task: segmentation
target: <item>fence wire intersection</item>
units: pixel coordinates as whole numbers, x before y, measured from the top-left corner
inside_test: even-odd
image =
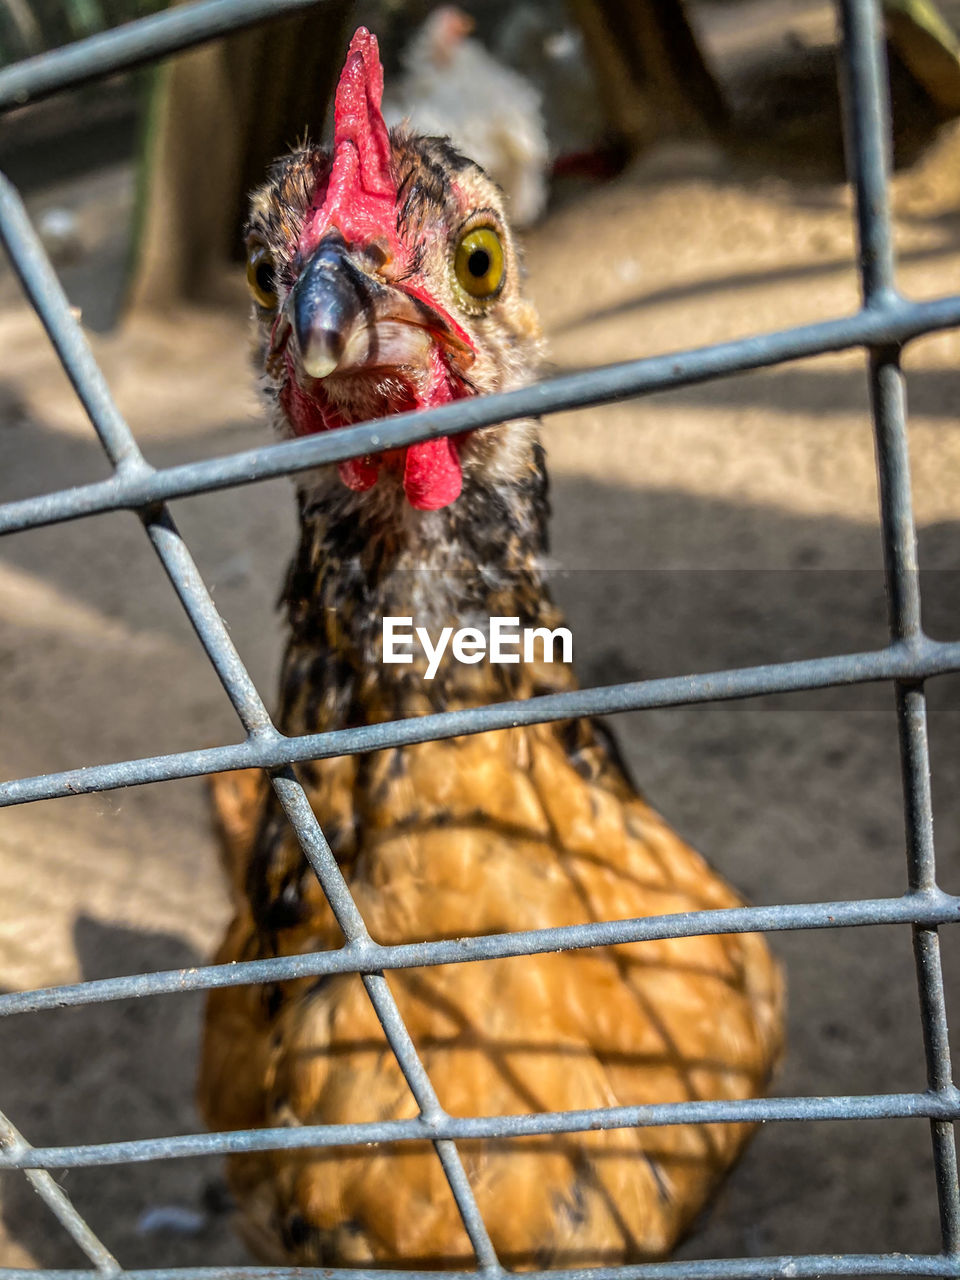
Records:
[[[435,1146],[482,1273],[503,1274],[457,1149],[457,1141],[648,1125],[922,1118],[930,1123],[941,1229],[941,1254],[801,1255],[674,1262],[526,1273],[537,1280],[752,1280],[770,1277],[898,1275],[960,1277],[960,1197],[953,1123],[960,1115],[960,1094],[953,1084],[938,928],[960,920],[960,900],[936,885],[924,680],[960,670],[960,640],[939,643],[924,635],[908,462],[902,346],[919,335],[960,325],[960,295],[910,303],[896,291],[888,189],[889,117],[880,24],[874,0],[840,0],[845,138],[855,193],[863,306],[856,314],[713,346],[554,378],[534,386],[207,461],[156,470],[147,463],[120,413],[12,184],[0,176],[0,238],[114,469],[109,480],[0,506],[0,534],[122,509],[135,511],[245,731],[241,743],[12,780],[0,785],[0,806],[253,766],[263,766],[344,934],[343,946],[333,951],[124,977],[0,995],[0,1016],[126,998],[337,973],[358,973],[420,1111],[414,1120],[204,1134],[36,1149],[0,1114],[0,1168],[21,1170],[88,1258],[94,1270],[0,1268],[0,1280],[86,1280],[113,1274],[137,1280],[289,1280],[309,1274],[301,1268],[211,1267],[125,1271],[68,1199],[49,1171],[230,1152],[428,1140]],[[877,651],[609,686],[296,738],[278,732],[165,505],[171,498],[231,487],[519,417],[605,403],[857,346],[867,351],[891,640]],[[575,716],[701,703],[875,681],[894,684],[903,779],[908,885],[901,897],[703,911],[397,946],[373,942],[292,766],[302,761]],[[897,1094],[706,1101],[503,1116],[454,1118],[443,1110],[397,1008],[386,975],[391,970],[699,934],[848,927],[895,923],[912,927],[927,1074],[926,1089]],[[307,5],[315,0],[199,0],[0,70],[0,111],[112,74]],[[331,1280],[398,1280],[412,1272],[322,1269]],[[476,1272],[445,1272],[453,1280]]]

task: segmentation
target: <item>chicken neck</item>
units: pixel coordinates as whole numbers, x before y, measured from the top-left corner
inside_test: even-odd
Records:
[[[287,733],[304,733],[547,692],[571,684],[570,672],[563,664],[460,663],[448,648],[433,679],[425,680],[426,659],[415,644],[412,663],[390,664],[383,662],[383,617],[406,617],[436,636],[443,627],[474,627],[487,634],[491,617],[518,618],[520,627],[556,627],[562,619],[543,582],[548,498],[542,448],[532,442],[526,466],[511,480],[470,477],[458,501],[436,512],[413,511],[398,485],[380,485],[373,493],[353,494],[334,477],[300,493],[301,538],[282,596],[290,632],[281,677],[280,728]]]

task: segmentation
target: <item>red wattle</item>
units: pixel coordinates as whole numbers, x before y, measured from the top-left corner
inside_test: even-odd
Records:
[[[353,491],[363,492],[373,487],[377,482],[379,470],[379,461],[375,458],[368,455],[361,457],[348,459],[338,464],[339,475],[344,484]]]
[[[297,436],[313,434],[327,429],[331,425],[326,421],[320,405],[302,391],[298,383],[289,357],[287,357],[287,379],[280,391],[279,400],[286,417]]]
[[[403,481],[406,496],[412,507],[421,510],[437,510],[453,502],[459,496],[462,486],[462,470],[455,444],[447,436],[410,445],[406,453]]]

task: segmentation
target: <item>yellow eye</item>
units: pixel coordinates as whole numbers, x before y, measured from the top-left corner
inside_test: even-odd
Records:
[[[480,299],[489,299],[496,295],[502,287],[505,271],[503,247],[496,231],[488,227],[479,227],[467,232],[457,245],[454,263],[455,274],[460,285],[470,296]]]
[[[258,305],[265,309],[272,309],[277,302],[274,262],[265,245],[255,242],[249,246],[247,261],[247,282],[251,293]]]

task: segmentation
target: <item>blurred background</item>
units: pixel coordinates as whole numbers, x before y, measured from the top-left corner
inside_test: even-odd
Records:
[[[0,121],[0,163],[38,209],[41,233],[92,329],[109,328],[130,305],[160,306],[218,296],[225,263],[241,258],[245,200],[271,160],[305,136],[322,139],[345,42],[358,22],[378,32],[387,76],[387,114],[391,123],[408,116],[425,131],[446,131],[501,182],[511,200],[516,223],[528,226],[672,140],[698,142],[757,176],[842,180],[843,155],[835,65],[833,7],[822,0],[479,0],[460,9],[431,6],[428,0],[327,0],[319,6],[228,38],[156,67],[107,79],[7,114]],[[960,113],[960,61],[952,21],[960,15],[960,0],[884,0],[895,124],[894,155],[898,168],[914,164],[944,124]],[[0,64],[35,55],[165,7],[156,0],[0,0]]]
[[[832,6],[819,0],[523,0],[479,0],[453,12],[424,2],[327,3],[171,60],[0,116],[0,165],[18,184],[121,407],[155,466],[249,449],[266,438],[253,389],[241,244],[244,199],[271,159],[305,134],[323,138],[328,101],[352,27],[363,20],[382,38],[390,112],[443,123],[503,181],[521,229],[530,292],[545,319],[551,372],[681,349],[849,313],[858,306],[851,200],[844,173]],[[886,625],[872,440],[863,356],[856,351],[549,419],[544,429],[553,478],[553,580],[574,632],[576,665],[585,684],[867,649],[884,643]],[[620,717],[617,728],[640,784],[671,822],[756,903],[897,895],[906,883],[893,691],[881,686]],[[0,773],[7,778],[237,739],[236,721],[132,515],[117,513],[0,541]],[[228,914],[201,781],[192,780],[0,812],[0,984],[11,989],[201,963],[219,939]],[[926,1124],[768,1125],[683,1253],[687,1257],[938,1249],[937,1214]],[[3,1024],[0,1105],[33,1144],[100,1141],[197,1130],[192,1096],[201,1001],[191,996],[38,1014]],[[790,984],[790,1047],[777,1089],[789,1095],[922,1089],[923,1059],[909,932],[898,928],[775,936]],[[957,291],[960,278],[960,0],[888,0],[884,8],[894,112],[894,210],[901,288],[915,298]],[[282,481],[174,503],[175,515],[259,688],[271,702],[282,636],[275,603],[296,532],[290,484]],[[0,499],[18,498],[107,475],[103,454],[7,265],[0,266]],[[69,1172],[62,1185],[126,1267],[247,1262],[233,1233],[215,1160]],[[949,332],[915,341],[907,353],[910,435],[927,630],[956,638],[960,575],[960,339]],[[153,0],[0,0],[0,60],[12,62],[153,10]],[[941,884],[960,885],[960,682],[931,682],[931,729]],[[0,1266],[75,1266],[81,1260],[20,1176],[0,1175]],[[949,933],[943,941],[952,997],[960,977],[960,947]]]

